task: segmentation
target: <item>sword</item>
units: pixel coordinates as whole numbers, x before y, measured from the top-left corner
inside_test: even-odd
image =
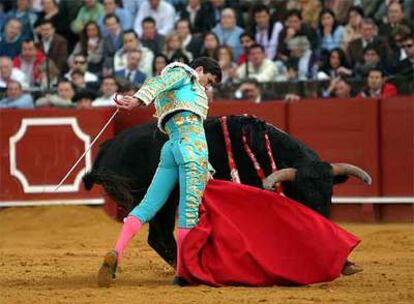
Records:
[[[62,179],[53,192],[56,192],[75,168],[90,150],[95,143],[99,138],[114,118],[119,111],[119,108],[117,108],[110,118],[103,127],[85,151],[76,162],[70,169]],[[115,101],[117,101],[117,93],[114,98]]]

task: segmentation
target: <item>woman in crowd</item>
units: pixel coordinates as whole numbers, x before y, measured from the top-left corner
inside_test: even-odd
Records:
[[[100,72],[102,68],[103,52],[103,40],[97,23],[93,21],[89,21],[85,26],[80,36],[80,39],[68,60],[70,67],[75,56],[80,54],[86,56],[88,64],[88,69],[92,72],[96,73]]]
[[[362,8],[358,6],[352,6],[348,11],[348,16],[347,20],[348,20],[347,24],[345,26],[343,35],[341,48],[345,51],[348,47],[349,42],[355,39],[361,38],[361,32],[360,32],[362,20],[364,17],[364,12]]]
[[[218,37],[212,32],[206,32],[203,37],[203,46],[201,51],[201,55],[204,56],[212,58],[214,58],[214,55],[217,48],[220,45]]]
[[[237,64],[232,61],[234,61],[232,49],[228,46],[219,46],[216,50],[215,54],[215,58],[218,62],[222,70],[222,82],[220,83],[232,83],[236,75]]]
[[[162,54],[157,54],[159,55],[154,56],[152,67],[152,75],[155,76],[159,76],[164,67],[169,63],[169,61],[166,55]]]
[[[343,50],[339,48],[334,48],[336,49],[331,50],[326,58],[325,62],[318,72],[317,78],[320,80],[333,79],[339,76],[346,76],[348,77],[352,75],[352,71],[349,67],[346,61],[346,56]]]
[[[177,53],[181,53],[187,57],[188,61],[192,61],[192,54],[189,52],[185,51],[182,47],[182,42],[180,37],[177,32],[174,31],[167,35],[165,41],[165,48],[163,53],[164,53],[170,61],[176,54]]]
[[[342,42],[344,28],[336,21],[334,13],[330,9],[325,9],[320,12],[318,31],[319,46],[322,57],[332,50],[332,49],[340,47]]]

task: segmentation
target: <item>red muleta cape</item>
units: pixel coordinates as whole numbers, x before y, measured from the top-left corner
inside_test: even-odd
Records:
[[[348,256],[360,240],[355,236],[300,203],[273,192],[235,183],[218,180],[211,180],[206,187],[200,212],[200,220],[196,227],[192,229],[183,242],[180,259],[185,273],[184,277],[191,285],[204,284],[214,286],[235,285],[258,286],[287,285],[303,285],[334,280],[339,276]]]

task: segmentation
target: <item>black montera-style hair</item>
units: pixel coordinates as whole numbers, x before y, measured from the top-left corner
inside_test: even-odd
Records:
[[[222,78],[222,71],[217,61],[209,57],[201,57],[194,59],[190,64],[191,68],[195,69],[196,68],[200,66],[204,68],[203,69],[204,73],[209,73],[215,76],[216,78],[216,83],[220,83]]]

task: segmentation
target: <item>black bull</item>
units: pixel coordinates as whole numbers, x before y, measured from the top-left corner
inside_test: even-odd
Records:
[[[242,142],[242,135],[246,133],[250,146],[261,166],[267,176],[271,174],[271,167],[268,154],[264,142],[264,133],[268,134],[277,167],[282,174],[273,178],[271,184],[276,180],[283,181],[283,187],[286,195],[308,206],[323,215],[328,217],[334,184],[343,182],[351,175],[358,176],[369,184],[370,176],[360,169],[352,166],[332,165],[326,162],[322,162],[317,154],[299,141],[277,128],[253,117],[245,116],[229,116],[227,121],[234,157],[242,183],[262,188],[263,184],[244,149]],[[167,140],[166,136],[157,130],[154,122],[123,131],[114,138],[103,143],[94,163],[92,171],[85,175],[84,182],[86,189],[91,189],[95,183],[103,186],[108,195],[112,197],[127,213],[142,199],[150,183],[157,166],[162,145]],[[164,206],[149,224],[148,244],[170,265],[175,265],[176,253],[176,245],[173,233],[175,222],[176,209],[178,201],[178,186]],[[230,172],[222,129],[218,118],[210,118],[205,121],[205,128],[209,151],[209,159],[216,172],[214,177],[218,179],[230,180]]]

